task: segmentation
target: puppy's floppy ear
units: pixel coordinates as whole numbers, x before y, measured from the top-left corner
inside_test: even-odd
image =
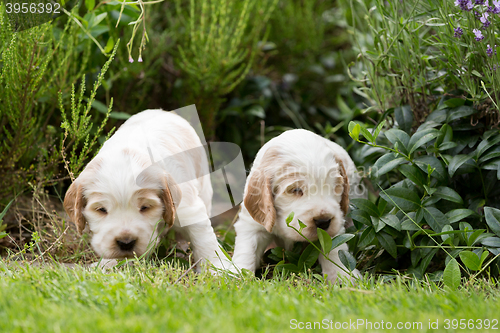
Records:
[[[178,186],[170,175],[166,174],[162,177],[162,186],[161,190],[160,197],[164,205],[163,218],[168,227],[172,227],[175,220],[175,216],[176,208],[179,204],[182,198],[181,192]]]
[[[349,182],[345,168],[343,162],[339,159],[338,158],[339,170],[341,175],[343,179],[343,190],[341,198],[340,205],[341,209],[344,214],[344,216],[347,214],[349,206],[349,197],[350,187]]]
[[[85,200],[83,196],[83,187],[78,180],[75,180],[69,188],[66,193],[63,205],[66,212],[77,228],[78,233],[82,234],[85,227],[85,219],[83,215],[83,211],[85,204]]]
[[[247,191],[244,200],[244,204],[253,219],[264,226],[268,232],[272,232],[273,227],[276,219],[276,211],[274,206],[274,202],[270,178],[265,175],[262,169],[256,169],[252,174],[247,183]]]

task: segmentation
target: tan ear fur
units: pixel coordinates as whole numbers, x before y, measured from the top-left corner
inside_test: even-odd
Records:
[[[344,213],[344,217],[347,213],[349,208],[349,197],[350,187],[349,182],[343,162],[339,159],[338,160],[340,173],[343,179],[343,190],[341,198],[340,206],[342,211]]]
[[[247,190],[244,200],[244,204],[253,219],[264,226],[268,232],[272,232],[273,227],[276,219],[276,210],[275,210],[270,178],[265,175],[264,173],[259,170],[254,170],[252,176],[248,179]]]
[[[83,196],[83,187],[78,181],[74,181],[71,185],[66,193],[63,205],[66,212],[77,228],[78,233],[81,235],[85,227],[85,219],[83,215],[83,211],[85,204],[85,200]]]
[[[179,204],[182,198],[181,192],[179,188],[170,175],[165,175],[162,179],[162,187],[160,197],[164,205],[163,218],[168,227],[172,227],[175,220],[175,216],[176,208]]]

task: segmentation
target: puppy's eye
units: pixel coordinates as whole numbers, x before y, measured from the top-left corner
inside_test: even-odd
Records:
[[[294,188],[290,190],[290,193],[295,195],[302,196],[303,194],[303,192],[301,188]]]
[[[106,208],[102,207],[98,208],[95,210],[98,211],[102,213],[107,214],[107,212]]]
[[[145,212],[151,207],[145,206],[141,206],[140,211],[141,212]]]

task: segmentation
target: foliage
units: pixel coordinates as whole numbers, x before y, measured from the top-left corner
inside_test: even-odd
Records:
[[[95,83],[90,96],[87,100],[87,106],[82,108],[82,102],[84,97],[85,87],[85,77],[82,78],[80,93],[77,100],[75,93],[75,88],[72,84],[71,99],[71,119],[67,118],[63,100],[62,93],[59,93],[59,99],[61,114],[63,120],[60,127],[64,129],[64,138],[61,142],[60,150],[63,154],[68,147],[72,146],[71,154],[69,157],[69,162],[65,161],[67,169],[70,174],[72,179],[79,174],[86,160],[96,144],[111,111],[113,102],[112,97],[103,121],[93,136],[92,141],[89,136],[93,126],[91,119],[90,111],[95,99],[97,91],[100,86],[109,67],[115,56],[119,43],[118,40],[108,60],[104,65]],[[69,137],[70,141],[65,148],[64,141]],[[107,137],[111,136],[114,130],[112,129],[107,135]],[[81,151],[76,151],[83,144]]]
[[[4,15],[3,8],[0,9],[0,136],[4,139],[0,148],[1,161],[0,172],[1,185],[0,190],[0,200],[24,190],[30,182],[37,184],[46,184],[51,182],[54,175],[57,171],[55,167],[60,159],[60,153],[53,148],[57,137],[57,126],[48,120],[53,119],[57,104],[57,90],[67,91],[67,85],[72,83],[84,71],[89,54],[88,49],[78,38],[78,30],[70,21],[62,29],[54,28],[48,23],[21,32],[13,33]]]
[[[354,44],[359,55],[359,62],[351,65],[353,76],[361,85],[358,93],[370,101],[369,105],[381,112],[402,105],[409,105],[418,123],[424,121],[443,92],[449,93],[454,90],[456,96],[473,102],[475,106],[483,112],[485,117],[492,118],[490,123],[498,125],[498,89],[500,77],[497,67],[499,58],[493,49],[497,42],[498,14],[490,12],[488,0],[483,5],[473,4],[473,10],[463,11],[451,1],[399,1],[341,0],[341,4],[351,17],[349,21]],[[484,33],[484,39],[478,39],[474,31]],[[482,23],[486,14],[490,23],[487,25]]]
[[[420,277],[426,272],[439,270],[452,258],[460,257],[468,272],[481,272],[500,255],[500,221],[497,208],[500,197],[498,166],[500,162],[500,130],[485,130],[482,123],[470,125],[478,111],[460,99],[443,97],[438,107],[411,136],[402,129],[406,128],[410,132],[413,119],[411,111],[404,118],[409,124],[402,122],[385,132],[381,131],[385,121],[372,131],[356,123],[350,123],[350,133],[354,140],[372,147],[380,148],[381,155],[374,164],[370,174],[380,191],[380,197],[374,202],[364,199],[351,200],[355,208],[351,215],[359,234],[356,246],[357,250],[372,248],[370,262],[375,264],[375,270],[382,270],[389,265],[395,268],[403,268]],[[375,255],[378,249],[385,249],[385,255]]]
[[[183,19],[186,32],[179,48],[180,60],[178,64],[187,76],[185,84],[191,91],[191,98],[196,101],[198,111],[207,135],[211,137],[215,125],[214,120],[222,102],[221,98],[233,90],[245,77],[254,63],[254,59],[258,49],[257,45],[263,29],[278,0],[268,1],[249,1],[205,0],[197,2],[191,0],[189,6],[189,18]],[[179,0],[176,2],[178,15],[182,17],[184,14]]]

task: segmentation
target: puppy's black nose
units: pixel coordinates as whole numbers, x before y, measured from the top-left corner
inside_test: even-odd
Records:
[[[318,218],[315,218],[313,219],[317,228],[319,228],[325,230],[330,226],[331,218],[330,219],[326,219],[322,217]]]
[[[124,251],[129,251],[133,249],[135,245],[136,241],[136,239],[130,238],[122,238],[120,239],[116,239],[116,242],[120,249]]]

